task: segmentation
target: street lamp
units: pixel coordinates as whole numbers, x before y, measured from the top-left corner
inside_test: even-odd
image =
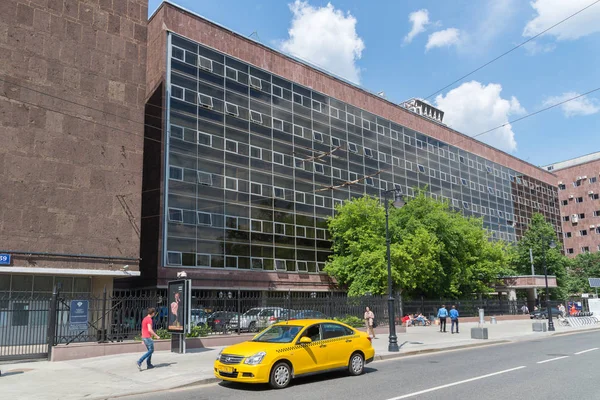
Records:
[[[552,318],[552,312],[549,300],[548,275],[546,261],[546,242],[550,248],[555,248],[557,243],[551,238],[543,237],[543,242],[542,246],[543,254],[543,261],[545,277],[546,296],[546,304],[548,316],[548,331],[555,331],[554,324]]]
[[[388,284],[388,292],[389,296],[388,301],[389,329],[389,339],[388,352],[399,352],[399,350],[395,326],[394,303],[391,268],[390,244],[389,229],[389,205],[388,196],[390,193],[394,193],[394,206],[397,208],[401,208],[405,204],[401,197],[401,189],[391,189],[383,192],[384,194],[384,201],[386,224],[385,223],[386,235],[387,259],[388,278],[387,276]]]

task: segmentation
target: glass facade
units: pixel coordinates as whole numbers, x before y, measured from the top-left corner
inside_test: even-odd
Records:
[[[560,221],[556,188],[521,174],[508,168],[287,80],[186,39],[170,33],[168,51],[166,180],[164,264],[170,266],[319,273],[330,255],[326,218],[334,214],[334,207],[346,200],[365,195],[382,196],[381,190],[396,188],[409,198],[417,188],[427,188],[433,198],[447,201],[465,214],[481,217],[494,238],[515,241],[522,234],[534,212],[542,212],[559,231]]]

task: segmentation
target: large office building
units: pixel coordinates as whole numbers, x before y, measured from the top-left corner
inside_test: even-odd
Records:
[[[143,133],[145,95],[147,0],[95,2],[74,0],[35,2],[8,0],[1,2],[0,23],[0,133],[0,254],[0,299],[21,299],[12,304],[0,300],[0,310],[4,313],[1,325],[18,330],[29,322],[27,310],[37,306],[27,296],[47,297],[57,285],[65,296],[101,295],[105,287],[110,294],[114,279],[138,275],[140,232]]]
[[[540,212],[561,233],[556,176],[443,125],[443,111],[417,99],[398,105],[310,65],[254,41],[170,3],[163,3],[149,20],[148,35],[146,130],[142,211],[142,273],[144,286],[162,287],[184,269],[197,289],[234,288],[245,290],[329,290],[333,284],[322,271],[331,252],[326,219],[334,215],[334,208],[347,200],[367,194],[380,197],[384,190],[395,188],[410,198],[418,188],[426,188],[434,199],[446,200],[466,215],[481,217],[494,238],[515,242],[527,228],[533,213]]]
[[[567,256],[574,257],[579,254],[600,251],[600,151],[591,154],[560,162],[543,167],[557,176],[557,184],[559,191],[559,197],[562,223],[564,250]]]

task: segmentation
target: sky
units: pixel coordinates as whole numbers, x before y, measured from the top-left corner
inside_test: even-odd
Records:
[[[512,124],[507,123],[552,105],[600,87],[600,1],[525,45],[438,93],[444,87],[597,0],[485,0],[423,1],[380,0],[376,1],[354,0],[256,0],[252,2],[237,0],[175,0],[177,4],[239,33],[250,36],[262,43],[305,60],[374,92],[384,92],[387,99],[397,103],[416,97],[425,99],[445,112],[444,123],[461,132],[473,136],[502,125],[500,129],[481,135],[478,139],[526,161],[539,166],[565,160],[600,150],[600,90],[585,96]],[[149,13],[153,13],[161,1],[150,0]]]

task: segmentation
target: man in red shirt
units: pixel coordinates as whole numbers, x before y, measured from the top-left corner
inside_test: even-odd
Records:
[[[153,330],[153,321],[152,319],[156,313],[156,309],[151,307],[152,308],[148,308],[148,312],[147,316],[143,319],[142,324],[142,339],[148,351],[137,361],[138,370],[142,371],[142,364],[144,360],[147,360],[147,369],[151,369],[155,367],[151,364],[151,358],[154,351],[154,343],[151,337],[155,337],[157,339],[161,339]]]

